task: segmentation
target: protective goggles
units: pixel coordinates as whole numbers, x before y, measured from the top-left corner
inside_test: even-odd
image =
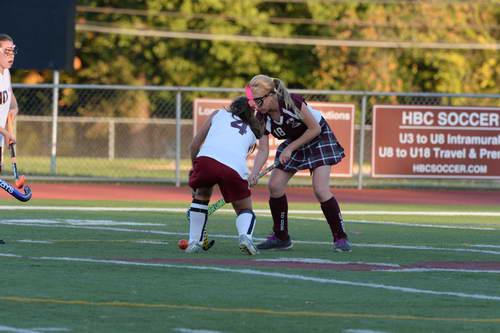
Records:
[[[18,50],[15,45],[13,47],[5,48],[0,48],[0,53],[1,51],[3,55],[8,56],[13,56],[17,54],[18,52]]]
[[[251,89],[251,87],[247,85],[245,88],[246,94],[247,99],[248,97],[249,102],[248,102],[251,107],[256,110],[256,109],[261,107],[263,105],[264,99],[273,94],[273,92],[270,92],[267,94],[257,98],[254,98]]]

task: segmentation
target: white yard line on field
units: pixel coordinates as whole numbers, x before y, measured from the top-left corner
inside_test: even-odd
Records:
[[[491,217],[500,217],[500,212],[473,212],[469,211],[465,212],[439,211],[350,211],[346,210],[341,213],[345,215],[405,215],[412,216],[416,215],[421,216],[468,216]]]
[[[223,333],[222,331],[218,331],[201,329],[197,329],[181,328],[175,328],[173,329],[175,332],[186,333]]]
[[[355,220],[351,220],[346,223],[352,222],[350,223],[368,224],[391,225],[405,226],[418,227],[431,228],[450,229],[454,229],[477,230],[490,230],[488,231],[500,230],[492,227],[472,226],[454,225],[437,224],[431,223],[427,224],[417,223],[412,223],[381,221],[356,220]],[[498,225],[500,228],[500,222]],[[323,220],[325,219],[320,219]]]
[[[127,212],[186,212],[187,208],[149,208],[127,207],[92,207],[70,206],[4,206],[0,205],[0,210],[38,210],[61,211],[104,211]]]
[[[68,206],[0,206],[0,210],[37,210],[82,211],[106,211],[129,212],[162,212],[185,213],[188,208],[187,206],[182,208],[150,208],[128,207],[90,207]],[[447,211],[396,211],[392,210],[388,211],[384,210],[385,211],[363,211],[365,210],[357,211],[346,210],[342,212],[345,215],[398,215],[421,216],[472,216],[495,217],[500,217],[500,212],[485,212],[469,211],[465,212]],[[289,210],[289,213],[294,214],[301,214],[322,215],[321,210]],[[269,209],[255,209],[254,213],[269,213]],[[218,212],[229,213],[234,213],[234,210],[230,209],[219,209]]]
[[[417,227],[432,228],[453,229],[480,230],[498,230],[500,229],[489,227],[474,226],[452,225],[447,225],[428,223],[429,224],[415,223],[411,223],[388,221],[380,221],[358,220],[350,220],[348,221],[344,221],[344,223],[363,224],[391,225]],[[311,220],[324,221],[324,218],[319,218],[300,216],[293,217],[299,219]],[[266,215],[264,214],[261,216],[271,216],[270,214]],[[498,225],[500,228],[500,222]]]
[[[30,260],[52,261],[83,262],[97,264],[108,264],[132,266],[145,267],[152,267],[169,268],[185,270],[187,269],[207,271],[214,271],[219,272],[258,276],[272,277],[280,279],[288,279],[327,284],[332,284],[379,289],[394,291],[404,293],[420,294],[438,296],[448,296],[468,299],[500,301],[500,296],[476,294],[471,294],[458,292],[444,291],[438,291],[380,284],[376,283],[367,283],[316,277],[294,274],[288,274],[273,272],[261,271],[253,269],[235,269],[222,267],[185,265],[156,263],[135,262],[120,260],[113,260],[69,257],[52,257],[44,256],[40,257],[30,256],[21,257]],[[0,257],[4,254],[0,252]]]
[[[0,257],[9,257],[16,258],[20,258],[23,256],[17,255],[6,253],[0,253]]]
[[[427,246],[423,246],[401,245],[379,244],[353,244],[353,246],[373,248],[389,248],[400,249],[423,250],[441,251],[464,252],[488,254],[500,255],[500,251],[480,250],[474,249],[452,248],[443,248]]]
[[[344,330],[341,332],[348,333],[387,333],[384,331],[379,331],[365,330],[349,329],[345,330]]]
[[[161,245],[165,245],[169,243],[162,241],[135,241],[131,243],[140,244],[150,244]]]
[[[6,326],[4,326],[0,325],[0,332],[7,332],[24,333],[39,333],[39,331],[32,330],[28,329],[22,329]]]
[[[174,232],[155,230],[133,229],[127,228],[105,227],[100,227],[90,224],[94,226],[73,225],[55,224],[39,224],[31,222],[32,223],[18,223],[13,220],[9,222],[2,221],[0,224],[9,225],[17,225],[41,227],[56,228],[84,229],[91,230],[99,230],[123,232],[143,233],[150,234],[187,236],[187,232]],[[442,248],[426,246],[402,245],[380,244],[370,244],[356,243],[352,246],[358,247],[379,248],[395,248],[399,249],[422,250],[440,251],[465,252],[500,255],[500,251],[474,249],[454,248]],[[294,243],[327,245],[331,245],[331,242],[312,241],[302,240],[294,240]],[[214,238],[220,238],[233,239],[238,236],[217,234],[210,234],[209,237]],[[266,240],[263,238],[259,238],[255,237],[254,240],[259,241]],[[165,226],[162,224],[158,223],[157,226]]]
[[[0,332],[5,332],[26,333],[32,333],[51,332],[55,332],[70,331],[69,329],[65,328],[40,328],[24,329],[5,326],[0,325]]]
[[[474,244],[470,246],[477,247],[492,248],[499,248],[500,250],[500,245],[494,245],[478,244]]]
[[[134,222],[122,221],[100,220],[92,220],[70,219],[64,219],[56,218],[52,219],[48,218],[42,219],[31,219],[3,219],[0,223],[21,223],[28,224],[32,223],[51,224],[79,225],[114,226],[157,226],[162,224],[156,223]]]
[[[16,241],[22,243],[26,243],[43,244],[53,244],[53,242],[51,241],[47,241],[33,240],[23,239],[22,240],[18,240]]]
[[[396,267],[400,267],[400,264],[378,263],[369,262],[349,261],[334,261],[326,259],[304,258],[290,258],[282,257],[284,258],[264,259],[255,259],[255,261],[272,262],[298,262],[303,263],[326,264],[355,264],[372,265],[381,266]]]

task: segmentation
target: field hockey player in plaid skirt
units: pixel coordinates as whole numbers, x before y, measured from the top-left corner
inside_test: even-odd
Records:
[[[345,155],[343,149],[328,124],[319,111],[311,108],[301,95],[290,93],[281,80],[264,75],[256,75],[250,81],[246,88],[246,92],[250,105],[258,112],[257,117],[265,127],[264,136],[259,140],[258,149],[253,169],[249,177],[249,183],[254,185],[257,181],[257,175],[269,157],[269,135],[286,140],[279,145],[276,155],[276,159],[280,163],[271,173],[268,186],[270,194],[269,204],[273,220],[273,232],[265,241],[257,245],[258,250],[288,249],[293,246],[292,241],[288,233],[288,203],[285,191],[287,184],[297,171],[309,169],[311,173],[314,193],[319,202],[333,237],[333,248],[339,252],[351,252],[351,245],[343,226],[343,221],[339,205],[330,189],[329,182],[331,167],[340,162]]]

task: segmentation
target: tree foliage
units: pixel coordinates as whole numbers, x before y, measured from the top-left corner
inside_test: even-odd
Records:
[[[498,50],[415,48],[395,48],[275,44],[239,41],[157,37],[126,34],[77,31],[75,44],[76,56],[82,65],[78,69],[62,73],[62,82],[71,83],[186,86],[241,87],[255,74],[262,73],[281,78],[292,88],[345,90],[474,93],[499,93],[500,69]],[[500,5],[494,1],[414,1],[371,2],[367,1],[299,1],[281,2],[244,0],[78,0],[77,23],[117,28],[222,35],[235,35],[261,37],[328,39],[339,40],[498,44],[500,32]],[[41,72],[42,80],[50,81],[50,72]],[[29,76],[25,73],[18,73],[18,82]],[[126,14],[118,9],[129,9]]]

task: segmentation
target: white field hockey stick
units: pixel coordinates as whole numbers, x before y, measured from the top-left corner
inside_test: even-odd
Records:
[[[225,200],[222,198],[217,201],[208,207],[208,216],[212,215],[213,213],[222,207],[226,204]],[[206,251],[210,249],[214,244],[215,240],[208,241],[208,234],[206,228],[204,230],[202,248]],[[258,173],[257,179],[261,178],[273,170],[275,167],[279,165],[279,161],[275,161],[272,165],[263,170]]]

